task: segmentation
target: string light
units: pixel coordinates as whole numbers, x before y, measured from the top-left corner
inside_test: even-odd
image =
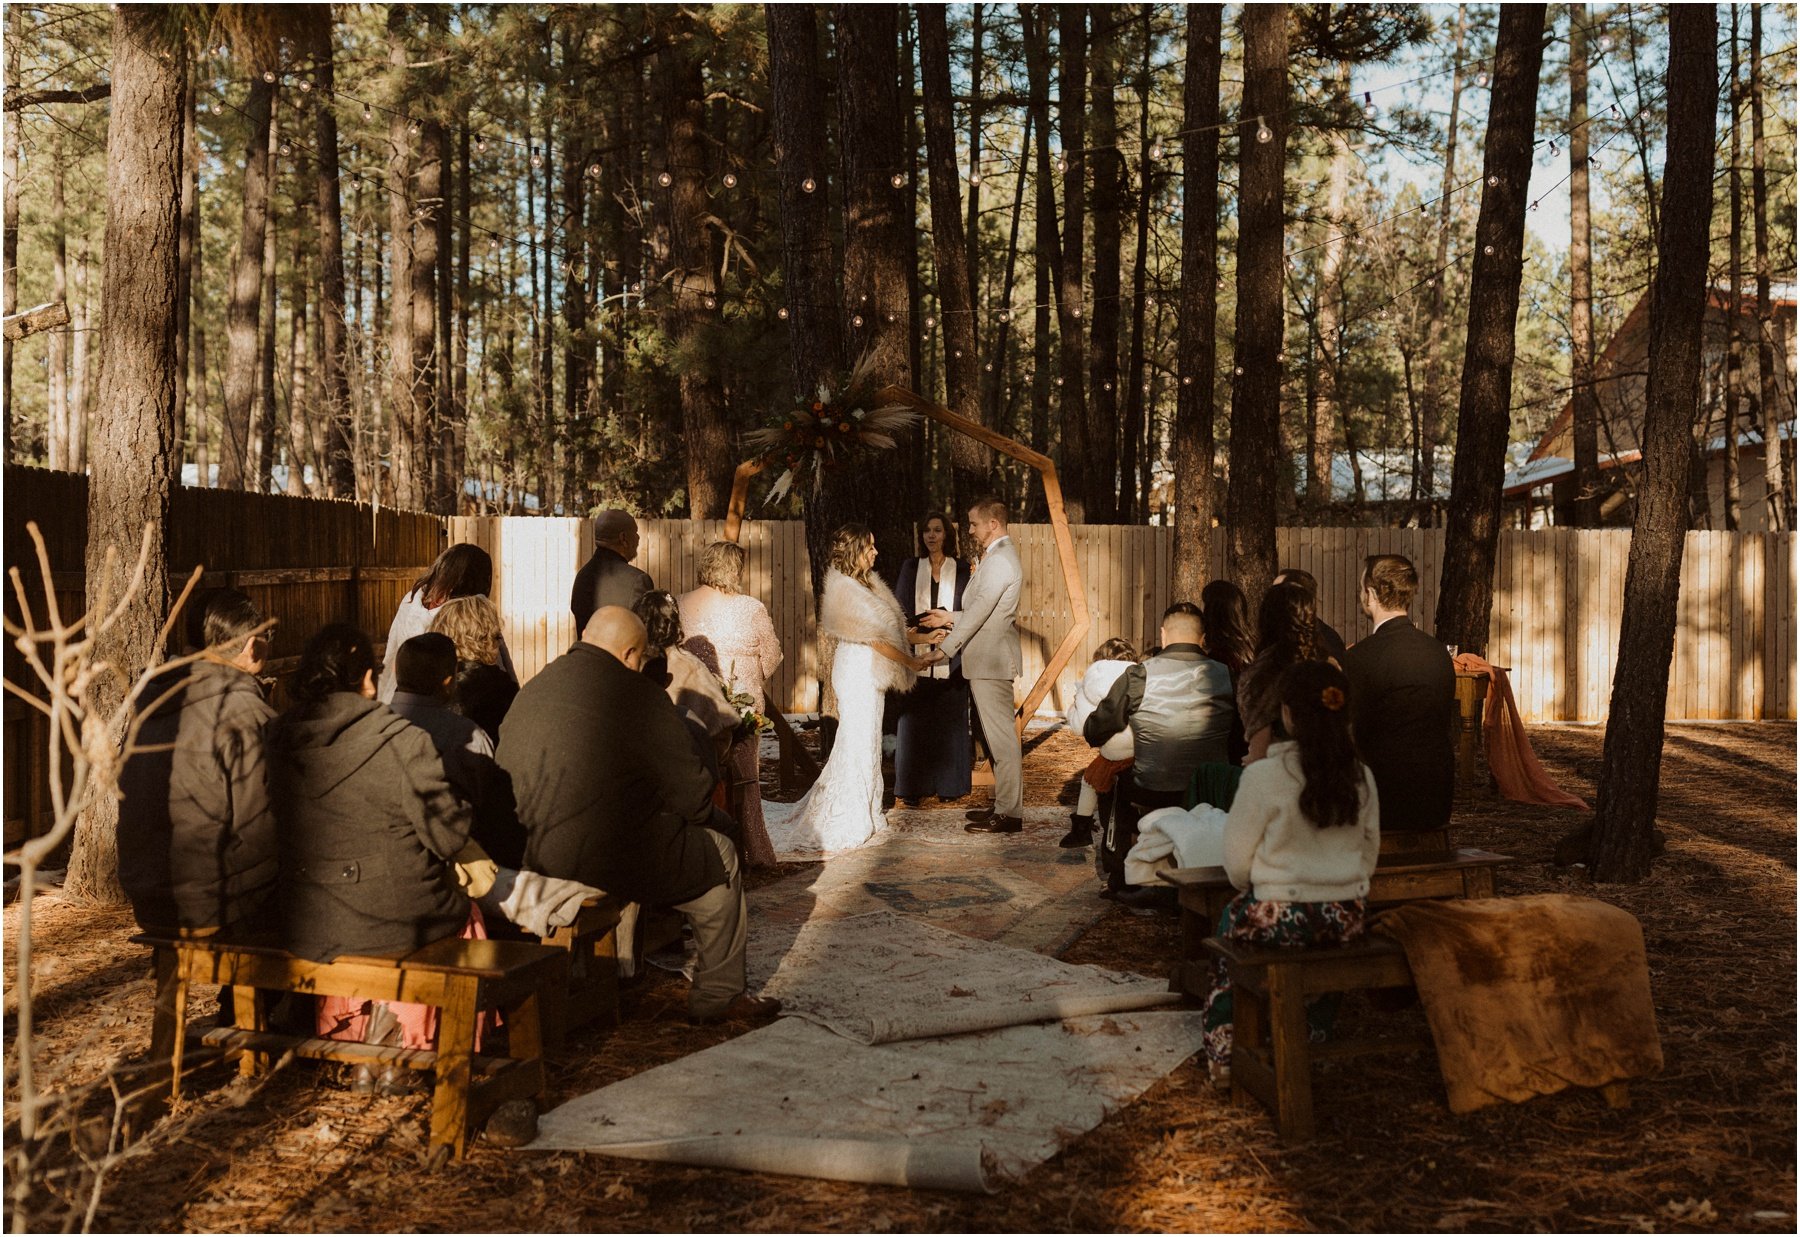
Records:
[[[1057,169],[1059,173],[1067,174],[1069,166],[1066,156],[1059,156],[1057,163]]]
[[[1193,381],[1192,377],[1189,375],[1183,375],[1181,379],[1181,385],[1186,386],[1191,386]]]
[[[267,84],[273,84],[277,79],[277,75],[271,70],[265,70],[262,75],[263,81]]]
[[[311,92],[313,88],[312,81],[303,79],[299,84],[299,88],[303,94]]]
[[[1365,118],[1372,119],[1376,116],[1377,110],[1372,101],[1372,97],[1371,92],[1365,92],[1363,112]]]
[[[740,180],[735,173],[727,172],[722,178],[722,182],[725,188],[730,189],[736,188]]]
[[[590,179],[599,179],[602,174],[601,165],[597,164],[590,164],[587,169],[587,174]]]
[[[860,328],[864,326],[865,320],[861,314],[852,315],[851,323],[854,328]],[[961,353],[959,352],[956,354],[960,357]]]
[[[973,187],[979,187],[982,182],[982,177],[980,171],[976,170],[970,173],[968,179],[969,184]]]
[[[817,183],[813,178],[807,177],[801,183],[801,187],[802,191],[809,194],[815,192],[817,188]]]
[[[1600,49],[1603,53],[1610,52],[1614,45],[1613,37],[1609,34],[1602,36],[1599,42]]]
[[[778,307],[777,314],[778,318],[782,320],[787,320],[790,316],[790,312],[786,306]]]
[[[1484,71],[1477,75],[1476,79],[1476,83],[1479,88],[1487,88],[1490,83],[1490,75]]]
[[[1153,143],[1149,151],[1149,157],[1153,160],[1160,161],[1164,156],[1164,148],[1161,140],[1159,136]]]
[[[924,321],[924,326],[928,329],[934,329],[937,324],[937,320],[935,316],[927,316]]]
[[[998,320],[1003,323],[1007,323],[1011,321],[1011,313],[1008,309],[1003,309],[998,312]]]
[[[485,136],[477,137],[475,144],[476,152],[486,154],[488,147],[488,140]],[[367,118],[367,109],[365,109],[365,118]]]
[[[1257,142],[1265,145],[1273,140],[1273,132],[1268,126],[1259,120],[1259,125],[1255,135]]]
[[[890,183],[893,188],[900,189],[905,187],[906,179],[903,174],[896,172],[890,178]]]
[[[1491,243],[1484,246],[1483,251],[1485,255],[1492,256],[1495,252],[1495,248]]]
[[[666,188],[671,186],[673,182],[673,176],[669,171],[665,170],[658,174],[657,178],[657,182],[659,186]]]
[[[707,296],[704,300],[704,305],[706,309],[713,310],[717,308],[717,299],[711,296]]]
[[[418,121],[414,120],[409,123],[407,131],[410,136],[417,136],[420,131],[420,125]]]

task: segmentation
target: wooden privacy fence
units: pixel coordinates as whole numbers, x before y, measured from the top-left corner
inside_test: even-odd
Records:
[[[1629,531],[1559,529],[1500,533],[1489,659],[1511,668],[1515,694],[1526,721],[1596,722],[1606,718],[1616,654]],[[1688,534],[1668,711],[1670,719],[1795,718],[1795,535],[1697,532]],[[450,520],[451,542],[469,540],[486,547],[496,560],[496,592],[515,662],[526,677],[576,639],[567,604],[575,573],[593,549],[587,520],[526,517],[471,517]],[[1172,531],[1156,527],[1080,526],[1072,531],[1087,587],[1091,624],[1085,646],[1051,692],[1045,707],[1064,710],[1094,647],[1112,635],[1126,636],[1142,647],[1154,643],[1161,613],[1170,600]],[[1423,586],[1411,609],[1416,622],[1431,627],[1445,538],[1442,529],[1298,528],[1278,532],[1278,561],[1311,571],[1319,582],[1321,615],[1352,642],[1369,629],[1357,605],[1357,583],[1365,555],[1406,554],[1419,568]],[[769,695],[792,712],[817,708],[816,630],[802,528],[798,522],[745,522],[740,541],[750,553],[746,590],[768,605],[787,655]],[[1014,525],[1012,531],[1026,573],[1018,620],[1025,649],[1020,691],[1034,679],[1071,622],[1048,525]],[[642,520],[638,564],[661,587],[680,593],[695,586],[698,551],[722,535],[723,521]],[[1215,537],[1210,576],[1223,575],[1223,538]]]
[[[309,637],[328,622],[355,622],[381,641],[402,596],[445,545],[443,519],[429,514],[373,509],[344,502],[184,487],[173,495],[168,557],[177,589],[196,564],[207,568],[201,587],[238,587],[276,624],[272,634],[271,670],[287,671]],[[35,519],[46,541],[59,608],[66,619],[84,611],[87,480],[84,475],[10,466],[6,471],[5,562],[20,571],[34,605],[42,598],[37,561],[24,525]],[[4,714],[6,844],[39,831],[48,813],[46,736],[42,714],[8,696]],[[6,656],[6,677],[22,685],[33,681],[9,647]],[[17,619],[17,599],[9,587],[5,603],[7,616]],[[136,543],[119,548],[127,568],[135,561]]]

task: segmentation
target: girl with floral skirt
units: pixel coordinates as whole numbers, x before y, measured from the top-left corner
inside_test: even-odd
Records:
[[[1313,947],[1342,945],[1363,935],[1365,903],[1379,848],[1379,808],[1373,775],[1357,758],[1349,727],[1348,680],[1334,664],[1308,660],[1289,665],[1279,680],[1280,716],[1291,739],[1271,744],[1266,758],[1246,767],[1224,831],[1225,869],[1239,893],[1223,910],[1217,930],[1221,938],[1264,947]],[[1232,1045],[1232,996],[1224,961],[1218,960],[1203,1013],[1207,1065],[1215,1081],[1227,1079]],[[1308,1003],[1312,1037],[1322,1038],[1332,1010],[1325,1002]]]

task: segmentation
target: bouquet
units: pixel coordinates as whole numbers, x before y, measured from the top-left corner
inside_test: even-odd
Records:
[[[859,449],[891,449],[896,445],[893,434],[916,421],[919,415],[902,403],[880,403],[872,355],[865,352],[836,392],[823,382],[812,399],[782,413],[776,422],[746,435],[744,441],[757,458],[786,464],[765,501],[771,504],[782,500],[810,470],[812,492],[820,491],[824,469],[838,467]]]
[[[738,713],[740,720],[733,739],[749,739],[771,728],[773,724],[772,720],[757,710],[754,699],[749,693],[730,684],[727,691],[729,702]]]

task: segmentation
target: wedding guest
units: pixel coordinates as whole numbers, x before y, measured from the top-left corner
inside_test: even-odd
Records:
[[[447,602],[455,598],[487,595],[492,589],[493,563],[487,552],[476,545],[461,543],[447,548],[402,600],[390,625],[386,646],[390,654],[408,639],[429,629],[436,612]],[[396,686],[390,663],[379,675],[377,696],[384,703],[392,698]],[[516,681],[517,677],[503,639],[497,645],[497,664]]]
[[[784,657],[769,613],[761,601],[743,592],[746,551],[734,542],[716,541],[701,553],[698,571],[700,586],[678,598],[680,622],[688,637],[683,646],[720,675],[731,690],[745,694],[758,714],[768,715],[767,688]],[[728,753],[724,765],[728,782],[727,809],[740,824],[747,864],[754,867],[773,864],[776,860],[763,817],[760,772],[761,736],[755,733],[738,737]]]
[[[518,680],[498,663],[504,644],[499,610],[488,597],[477,595],[447,600],[432,619],[430,630],[446,635],[455,643],[457,662],[452,707],[482,728],[492,742],[497,743],[500,725],[518,690]]]
[[[646,639],[643,672],[663,687],[676,707],[696,725],[709,741],[715,744],[714,763],[722,756],[740,719],[717,675],[692,653],[681,647],[685,638],[676,599],[665,590],[652,590],[638,599],[632,610],[645,625]]]
[[[1345,656],[1347,647],[1341,635],[1318,614],[1318,588],[1316,578],[1309,572],[1299,568],[1283,567],[1271,581],[1275,584],[1295,584],[1305,590],[1312,602],[1315,615],[1316,639],[1322,655],[1336,662],[1342,669],[1346,664]]]
[[[1266,758],[1246,768],[1224,828],[1224,868],[1239,893],[1225,908],[1217,928],[1221,938],[1265,946],[1318,947],[1345,943],[1363,935],[1366,898],[1379,849],[1379,796],[1374,775],[1357,758],[1348,723],[1349,680],[1331,663],[1307,658],[1282,670],[1276,691],[1286,739],[1271,745]],[[1232,1043],[1232,995],[1226,967],[1220,959],[1202,1013],[1206,1060],[1215,1082],[1228,1080]],[[1331,1002],[1309,1003],[1309,1020],[1318,1034],[1328,1029]]]
[[[1129,726],[1103,743],[1081,775],[1076,809],[1072,815],[1070,830],[1058,844],[1062,849],[1075,849],[1091,844],[1100,795],[1113,791],[1118,775],[1134,763],[1135,746]],[[1100,644],[1078,687],[1065,719],[1071,733],[1081,734],[1096,705],[1107,696],[1113,686],[1139,660],[1130,641],[1115,636]]]
[[[1454,798],[1455,760],[1453,741],[1455,669],[1444,645],[1412,624],[1407,613],[1418,586],[1418,576],[1410,560],[1398,555],[1369,556],[1361,578],[1361,604],[1374,629],[1348,651],[1345,667],[1351,686],[1351,720],[1359,752],[1372,770],[1381,793],[1381,826],[1386,831],[1440,830],[1448,823]]]
[[[970,794],[972,762],[969,685],[962,673],[962,657],[922,670],[913,691],[903,698],[897,728],[895,796],[909,806],[918,807],[928,795],[950,801]],[[954,526],[946,517],[934,514],[927,517],[920,531],[921,555],[907,559],[900,568],[895,592],[913,634],[924,638],[915,642],[914,652],[921,654],[947,636],[961,610],[971,570],[957,555]]]
[[[1265,757],[1271,743],[1289,738],[1281,729],[1279,685],[1283,671],[1297,662],[1327,659],[1319,644],[1311,594],[1296,583],[1278,583],[1265,591],[1259,611],[1259,653],[1239,678],[1237,700],[1249,747],[1246,764]]]
[[[615,605],[630,609],[642,595],[655,586],[646,573],[630,565],[639,548],[639,531],[635,518],[623,510],[607,509],[597,513],[593,519],[594,552],[578,572],[572,587],[571,607],[577,633],[584,631],[591,616],[601,606]]]
[[[1208,657],[1225,665],[1235,679],[1255,656],[1255,649],[1247,599],[1242,589],[1229,580],[1219,579],[1206,583],[1201,592],[1200,611],[1202,631],[1201,647]]]

